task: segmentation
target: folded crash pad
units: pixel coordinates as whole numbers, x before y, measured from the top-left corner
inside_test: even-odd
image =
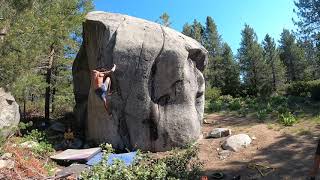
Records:
[[[90,148],[88,149],[68,149],[62,152],[52,156],[50,156],[51,159],[58,160],[70,160],[74,161],[79,160],[83,160],[87,161],[92,158],[92,157],[100,152],[101,152],[101,148]]]
[[[136,156],[137,152],[128,152],[130,153],[114,154],[110,154],[108,157],[107,165],[111,165],[115,159],[118,159],[123,161],[126,166],[128,166],[132,164]],[[90,159],[89,160],[86,164],[89,165],[95,165],[102,161],[103,155],[103,153],[101,152],[97,154]]]

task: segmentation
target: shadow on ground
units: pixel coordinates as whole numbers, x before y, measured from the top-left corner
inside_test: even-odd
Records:
[[[229,157],[219,163],[212,162],[212,160],[217,161],[220,160],[214,159],[209,160],[214,164],[219,164],[224,166],[222,167],[215,167],[215,165],[208,165],[204,174],[210,177],[208,179],[215,179],[209,176],[215,172],[222,172],[226,175],[224,179],[232,179],[239,176],[243,179],[266,179],[270,180],[285,179],[292,180],[306,179],[308,172],[311,167],[313,162],[313,158],[317,143],[317,138],[313,138],[312,134],[294,136],[289,134],[282,133],[273,131],[278,135],[274,135],[273,141],[263,147],[259,145],[265,139],[258,139],[255,144],[248,148],[242,151],[253,151],[250,155],[243,158],[245,159]],[[234,119],[231,117],[223,117],[222,120],[220,116],[213,119],[220,121],[218,125],[229,126],[248,126],[256,124],[250,120],[238,119]],[[249,164],[257,164],[261,164],[274,168],[274,170],[265,176],[262,176],[258,170],[254,168],[253,169],[248,167]],[[264,136],[269,134],[271,137],[272,129],[270,132],[266,133],[261,130],[261,134],[265,133]],[[320,134],[319,128],[316,127],[315,133]],[[210,153],[214,153],[214,148],[210,147],[213,151]]]

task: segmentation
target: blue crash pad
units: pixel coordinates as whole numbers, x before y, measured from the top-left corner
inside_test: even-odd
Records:
[[[114,154],[109,154],[108,160],[107,164],[110,165],[112,164],[114,159],[118,159],[123,161],[126,166],[128,166],[132,164],[136,156],[137,152],[128,152],[130,153]],[[97,154],[90,159],[88,160],[86,164],[92,166],[97,164],[102,161],[103,155],[103,153],[101,152]]]

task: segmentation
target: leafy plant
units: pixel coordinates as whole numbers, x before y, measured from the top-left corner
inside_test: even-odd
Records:
[[[249,109],[247,108],[241,108],[238,110],[238,114],[242,117],[246,117],[249,112]]]
[[[281,114],[279,119],[281,123],[285,126],[291,126],[296,123],[298,122],[296,118],[291,112],[286,112],[288,113]]]
[[[242,105],[241,104],[241,100],[238,98],[236,98],[232,100],[229,105],[229,109],[232,111],[239,110],[240,109]]]
[[[209,110],[214,112],[218,112],[222,110],[223,104],[224,103],[220,100],[214,100],[216,101],[212,101],[209,106]]]
[[[266,109],[262,109],[258,111],[257,114],[257,118],[260,120],[265,120],[267,116],[267,110]]]
[[[205,99],[209,101],[217,100],[220,96],[221,92],[221,90],[217,88],[213,88],[215,87],[211,88],[207,88],[205,94]]]
[[[33,123],[34,122],[30,121],[26,123],[22,122],[21,121],[18,125],[18,128],[21,130],[25,130],[33,125]]]
[[[25,134],[24,139],[27,141],[31,141],[40,142],[45,140],[46,138],[44,133],[43,132],[36,130],[38,129],[34,129],[26,135]]]
[[[199,161],[193,160],[196,156],[198,151],[197,147],[191,146],[184,150],[177,149],[172,151],[172,154],[162,159],[156,159],[150,158],[147,154],[143,154],[138,152],[133,164],[127,167],[123,162],[119,160],[115,160],[112,165],[108,165],[107,162],[109,153],[107,153],[110,149],[110,145],[105,152],[103,159],[100,163],[96,165],[89,171],[82,173],[80,179],[121,179],[143,180],[164,179],[198,179],[201,167],[202,167]]]
[[[24,136],[23,141],[33,141],[38,143],[38,145],[33,147],[32,146],[32,151],[36,154],[42,156],[46,155],[54,151],[54,150],[51,144],[49,143],[48,143],[46,135],[42,132],[37,130],[38,129],[34,129],[26,135]]]

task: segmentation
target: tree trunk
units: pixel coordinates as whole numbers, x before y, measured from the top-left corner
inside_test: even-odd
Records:
[[[53,88],[52,93],[52,98],[50,99],[52,99],[51,103],[52,101],[51,112],[52,114],[55,110],[55,106],[54,102],[55,98],[56,88]]]
[[[52,44],[50,52],[48,65],[46,75],[46,81],[47,85],[45,93],[45,120],[48,121],[50,117],[50,101],[51,89],[50,87],[51,83],[52,67],[54,56],[55,51],[53,46]]]

